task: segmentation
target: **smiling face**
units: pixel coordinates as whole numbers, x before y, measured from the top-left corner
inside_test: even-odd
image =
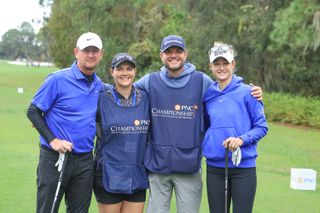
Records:
[[[233,61],[230,63],[224,58],[222,57],[220,57],[216,59],[211,63],[210,64],[210,68],[212,71],[212,72],[219,84],[224,83],[222,84],[227,84],[231,81],[233,73],[233,71],[235,68],[235,61]]]
[[[187,50],[182,50],[181,48],[177,47],[171,47],[162,52],[160,54],[161,59],[165,67],[168,69],[169,73],[175,75],[180,74],[183,70],[183,66],[188,54]]]
[[[103,50],[98,49],[98,48],[93,46],[89,46],[81,50],[78,48],[74,48],[74,54],[77,60],[77,65],[82,72],[87,75],[92,75],[94,71],[94,70],[99,63],[102,58],[103,54]]]
[[[135,78],[136,72],[136,70],[133,64],[129,62],[125,61],[121,63],[116,67],[110,69],[111,74],[114,80],[114,82],[117,88],[125,88],[132,87]]]

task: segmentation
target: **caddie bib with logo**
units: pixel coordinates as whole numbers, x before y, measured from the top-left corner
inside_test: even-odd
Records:
[[[176,173],[194,173],[198,171],[200,167],[201,156],[202,124],[203,106],[202,104],[203,74],[197,71],[192,73],[187,84],[180,88],[169,87],[161,78],[159,72],[150,74],[150,80],[149,97],[151,109],[152,131],[151,140],[147,148],[145,164],[148,170],[157,173],[167,174]]]
[[[149,105],[146,93],[141,90],[141,102],[134,106],[130,107],[126,107],[120,106],[113,102],[105,92],[100,93],[99,104],[101,115],[101,125],[102,129],[101,136],[101,148],[103,185],[106,191],[113,193],[131,194],[138,191],[148,188],[148,181],[147,172],[144,165],[144,159],[147,143],[147,134],[149,130],[150,120],[150,116]]]

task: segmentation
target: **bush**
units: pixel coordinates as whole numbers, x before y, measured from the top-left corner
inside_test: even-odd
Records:
[[[296,96],[287,94],[279,93],[265,93],[264,96],[265,113],[268,121],[285,123],[290,124],[307,126],[316,128],[320,128],[320,99],[317,97],[308,97]]]

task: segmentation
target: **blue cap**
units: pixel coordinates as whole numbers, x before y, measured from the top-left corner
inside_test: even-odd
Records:
[[[136,63],[134,57],[127,53],[119,53],[115,55],[113,59],[111,64],[112,68],[116,67],[121,63],[126,61],[132,63],[136,68]]]
[[[184,50],[186,49],[185,45],[185,41],[184,40],[181,36],[174,35],[170,35],[163,38],[163,39],[161,43],[161,46],[160,51],[162,52],[173,46],[178,47]]]

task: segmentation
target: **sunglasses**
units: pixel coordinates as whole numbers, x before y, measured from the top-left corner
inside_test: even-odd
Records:
[[[230,47],[228,46],[221,46],[217,47],[214,47],[210,49],[208,53],[210,57],[210,55],[216,56],[225,54],[229,52],[232,53],[232,51]]]

